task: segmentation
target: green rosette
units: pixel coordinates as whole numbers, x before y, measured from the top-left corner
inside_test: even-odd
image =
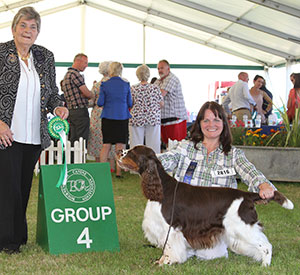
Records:
[[[61,119],[61,118],[56,116],[49,121],[48,125],[48,129],[50,136],[56,139],[60,139],[60,137],[59,133],[63,131],[65,131],[66,134],[68,134],[69,130],[69,123],[65,120]]]
[[[62,145],[62,150],[63,160],[64,158],[63,164],[58,182],[56,186],[58,189],[61,185],[65,185],[67,180],[67,166],[65,152],[64,148],[66,148],[66,135],[68,134],[69,130],[69,123],[65,120],[64,120],[59,117],[54,117],[49,121],[48,125],[48,129],[49,133],[53,138],[58,139],[59,139]]]

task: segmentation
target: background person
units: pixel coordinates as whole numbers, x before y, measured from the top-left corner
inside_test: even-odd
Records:
[[[155,83],[160,89],[164,98],[164,105],[161,110],[161,138],[163,143],[167,145],[168,143],[168,139],[175,140],[179,141],[185,138],[187,134],[187,128],[186,124],[187,114],[183,95],[180,81],[170,70],[170,66],[168,60],[160,60],[157,66],[160,78]]]
[[[293,83],[294,86],[295,82],[295,77],[294,77],[296,73],[291,73],[290,77],[290,81]]]
[[[0,44],[0,164],[0,250],[9,253],[18,253],[21,245],[26,244],[28,236],[27,231],[26,211],[32,182],[33,171],[41,151],[50,145],[50,139],[47,126],[47,110],[64,119],[68,118],[68,110],[64,107],[59,95],[55,77],[55,65],[53,53],[41,46],[34,44],[40,31],[41,23],[40,15],[31,7],[24,7],[18,11],[13,20],[12,27],[13,40]]]
[[[225,98],[222,104],[224,108],[227,113],[229,118],[231,118],[231,112],[229,108],[229,104],[231,103],[232,114],[234,114],[237,118],[237,120],[243,121],[243,115],[247,115],[249,120],[251,117],[251,109],[257,109],[256,108],[256,103],[250,94],[249,90],[248,85],[249,78],[247,73],[245,72],[240,72],[238,76],[238,80],[230,89],[228,94]],[[251,104],[253,107],[251,108]]]
[[[272,112],[273,108],[273,95],[266,87],[266,82],[264,78],[263,79],[263,84],[261,88],[266,94],[263,99],[263,104],[262,109],[263,109],[266,120],[267,120],[269,116]]]
[[[130,149],[137,145],[143,145],[145,139],[145,145],[153,149],[155,153],[160,153],[160,139],[161,133],[160,129],[161,119],[161,108],[164,104],[162,95],[158,86],[153,84],[149,84],[148,80],[150,76],[150,70],[147,65],[142,65],[137,68],[136,73],[137,77],[141,82],[131,87],[131,93],[133,102],[133,106],[131,112],[132,117],[129,121],[130,143]]]
[[[132,101],[129,82],[124,80],[121,78],[123,67],[121,63],[117,62],[112,62],[109,67],[109,73],[110,79],[102,83],[100,87],[100,93],[97,105],[104,108],[101,113],[102,123],[103,145],[100,154],[100,162],[107,162],[108,156],[109,153],[113,144],[115,144],[115,149],[116,151],[124,149],[128,139],[128,121],[131,116],[129,110],[132,106]],[[116,173],[116,177],[121,177],[121,170],[117,164],[116,166],[117,170]]]
[[[89,155],[95,157],[96,162],[100,162],[100,152],[102,147],[103,141],[102,133],[101,128],[101,119],[100,117],[102,112],[102,108],[97,105],[97,102],[99,98],[100,88],[101,83],[109,79],[109,75],[108,70],[111,62],[107,61],[103,61],[105,62],[99,63],[99,73],[103,75],[101,81],[95,83],[91,91],[95,95],[89,102],[89,107],[93,108],[91,113],[90,124],[90,130],[88,143],[87,147],[87,151]]]
[[[261,89],[264,84],[264,80],[262,76],[256,75],[253,80],[254,86],[250,89],[250,93],[253,99],[255,100],[257,108],[256,107],[257,113],[257,114],[261,115],[261,119],[262,123],[266,123],[266,119],[265,114],[266,113],[263,109],[263,104],[264,100],[268,102],[272,108],[272,99]]]
[[[295,116],[295,109],[300,107],[300,73],[293,73],[293,80],[294,88],[290,90],[287,105],[287,114],[290,121],[291,122],[294,120]]]
[[[94,98],[94,94],[89,90],[85,84],[84,77],[80,72],[83,72],[88,65],[88,58],[85,54],[81,53],[75,56],[72,66],[68,70],[65,76],[61,85],[63,90],[66,102],[66,105],[69,110],[70,133],[69,138],[72,144],[81,137],[88,142],[90,122],[89,114],[88,109],[88,99]]]

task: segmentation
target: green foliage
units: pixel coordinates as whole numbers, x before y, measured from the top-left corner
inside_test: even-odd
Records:
[[[275,203],[257,206],[258,215],[265,228],[265,233],[273,246],[273,256],[271,266],[265,268],[250,258],[230,252],[228,259],[222,258],[204,262],[193,257],[183,264],[159,267],[153,262],[161,256],[162,250],[145,246],[146,242],[141,228],[146,200],[142,194],[139,176],[124,172],[124,178],[118,179],[114,176],[112,177],[120,245],[120,252],[113,253],[109,252],[94,252],[55,256],[44,252],[35,242],[38,192],[38,177],[34,177],[33,186],[27,216],[29,231],[28,245],[22,247],[22,254],[8,255],[0,252],[0,274],[65,274],[69,275],[96,274],[106,275],[115,274],[133,275],[138,274],[144,275],[153,274],[270,274],[298,274],[300,263],[299,255],[300,229],[300,191],[300,184],[295,183],[291,184],[284,183],[276,184],[277,188],[293,201],[295,209],[291,211],[284,209]],[[245,184],[239,184],[239,188],[246,190]]]
[[[283,105],[284,111],[281,111],[281,110],[277,108],[278,112],[279,111],[284,123],[287,134],[286,143],[285,141],[285,146],[292,147],[300,147],[300,108],[296,108],[295,111],[295,117],[292,123],[292,125],[290,125],[289,119],[287,114],[287,110],[284,104]]]
[[[245,145],[244,143],[246,131],[246,128],[242,127],[244,126],[241,126],[237,127],[232,127],[231,130],[232,137],[233,141],[233,145]]]

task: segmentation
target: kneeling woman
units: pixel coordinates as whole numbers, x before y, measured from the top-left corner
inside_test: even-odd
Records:
[[[192,127],[190,140],[185,140],[179,143],[171,150],[158,156],[162,164],[166,171],[173,172],[176,179],[183,182],[198,186],[211,186],[237,188],[236,175],[239,175],[243,182],[248,185],[248,190],[252,192],[258,192],[261,198],[266,199],[273,197],[275,188],[255,166],[247,160],[242,150],[232,146],[232,138],[226,115],[221,105],[213,101],[207,102],[202,106]],[[224,256],[227,257],[227,248],[225,244],[212,249],[206,249],[201,257],[205,259],[210,259]]]

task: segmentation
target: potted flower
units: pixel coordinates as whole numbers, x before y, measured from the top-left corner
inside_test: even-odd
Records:
[[[282,181],[300,182],[300,127],[299,114],[300,110],[296,109],[295,119],[291,126],[288,120],[285,107],[284,108],[284,112],[280,111],[283,122],[282,126],[277,130],[271,129],[270,134],[262,133],[262,129],[260,128],[254,130],[245,128],[241,125],[240,121],[237,125],[232,126],[233,145],[243,150],[246,156],[269,180]]]

